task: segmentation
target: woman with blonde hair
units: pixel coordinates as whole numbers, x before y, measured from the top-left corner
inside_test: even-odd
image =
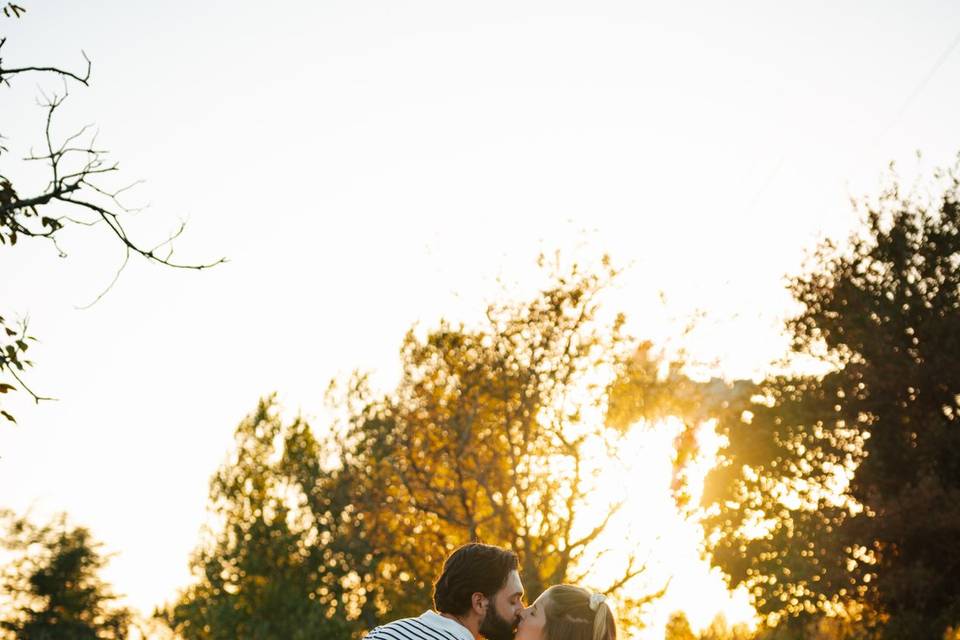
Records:
[[[520,614],[515,640],[616,640],[616,627],[612,611],[604,596],[573,585],[557,585],[546,589],[534,603]]]

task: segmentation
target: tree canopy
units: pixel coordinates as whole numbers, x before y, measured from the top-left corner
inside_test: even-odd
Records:
[[[99,546],[86,528],[70,526],[63,514],[42,527],[4,511],[2,515],[7,528],[2,545],[15,554],[13,562],[4,568],[2,579],[5,593],[11,598],[8,607],[0,621],[0,637],[16,640],[112,640],[127,637],[131,616],[128,610],[113,603],[118,598],[98,574],[108,560],[100,553]]]
[[[960,569],[956,543],[960,538],[960,433],[960,374],[960,209],[957,171],[939,172],[927,192],[903,193],[895,180],[875,201],[864,204],[864,224],[842,245],[828,240],[818,247],[807,270],[790,281],[790,290],[803,308],[788,324],[794,354],[829,364],[823,375],[778,375],[761,382],[749,400],[720,415],[720,429],[730,442],[721,452],[724,463],[710,474],[705,502],[709,515],[704,521],[712,560],[730,576],[732,585],[746,584],[759,611],[773,620],[827,613],[847,618],[884,637],[938,637],[960,621],[960,584],[954,579]]]
[[[187,637],[208,638],[235,636],[266,613],[266,597],[257,588],[258,571],[271,571],[273,588],[291,594],[282,598],[287,603],[301,602],[331,624],[342,624],[329,637],[350,637],[395,617],[418,614],[431,606],[431,586],[447,553],[471,539],[506,546],[518,552],[522,577],[530,600],[551,584],[590,581],[590,562],[601,550],[596,543],[617,509],[616,503],[594,520],[584,514],[600,461],[586,448],[598,442],[615,442],[622,432],[604,424],[605,394],[614,371],[629,348],[620,331],[622,317],[605,324],[597,319],[597,296],[614,273],[607,265],[601,271],[556,273],[550,285],[529,301],[492,305],[483,322],[472,328],[443,321],[423,335],[411,329],[401,346],[401,377],[395,389],[378,395],[360,373],[334,388],[330,400],[343,419],[320,439],[303,420],[285,426],[272,416],[269,401],[238,429],[238,453],[213,479],[210,502],[223,530],[199,550],[193,566],[199,581],[171,608],[173,625]],[[640,608],[660,595],[655,587],[645,592],[633,582],[645,571],[640,549],[606,549],[621,556],[622,572],[609,583],[590,585],[609,593],[634,594],[624,602],[625,622],[637,623]],[[294,637],[272,630],[263,637]]]
[[[261,401],[255,412],[238,426],[235,436],[236,449],[231,458],[212,478],[210,486],[210,511],[213,518],[212,526],[190,563],[197,582],[180,594],[177,601],[160,614],[179,636],[186,639],[253,638],[287,638],[344,637],[346,621],[333,615],[337,611],[336,593],[337,571],[325,565],[315,548],[324,538],[322,527],[306,522],[286,477],[286,461],[303,432],[304,424],[283,425],[272,398]]]

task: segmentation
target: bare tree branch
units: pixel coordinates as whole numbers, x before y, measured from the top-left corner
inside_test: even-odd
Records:
[[[199,270],[210,268],[227,261],[223,258],[210,262],[193,264],[173,260],[173,241],[183,233],[184,222],[155,246],[149,247],[131,237],[124,225],[123,217],[139,210],[124,205],[119,198],[140,181],[116,189],[104,184],[103,180],[119,170],[118,163],[107,160],[107,152],[96,146],[97,132],[88,124],[60,140],[54,133],[54,122],[57,110],[69,95],[68,84],[73,81],[88,87],[93,65],[85,52],[81,52],[86,65],[85,71],[77,72],[54,66],[35,65],[7,67],[0,56],[0,85],[10,86],[12,77],[32,73],[60,78],[63,83],[62,93],[46,94],[41,90],[39,105],[46,110],[43,143],[46,150],[36,153],[31,149],[24,161],[44,163],[50,179],[41,191],[20,197],[9,177],[0,174],[0,245],[14,246],[20,237],[47,238],[63,258],[67,254],[58,241],[58,232],[68,224],[89,227],[105,224],[123,247],[123,259],[109,284],[89,303],[79,308],[89,308],[111,290],[134,254],[152,262],[173,268]],[[30,362],[20,357],[27,345],[0,319],[0,327],[9,343],[0,344],[0,374],[7,373],[17,386],[0,382],[0,393],[5,393],[20,386],[36,401],[51,399],[35,393],[22,379],[20,374]],[[19,5],[9,2],[1,6],[4,16],[18,18],[25,10]],[[12,421],[14,417],[1,410],[0,414]],[[6,42],[6,38],[0,38],[0,51]],[[7,152],[6,147],[0,145],[0,152]]]
[[[15,75],[32,72],[45,73],[51,73],[74,80],[86,86],[89,86],[92,64],[85,52],[80,51],[86,63],[86,71],[81,75],[57,67],[47,66],[32,66],[13,68],[3,68],[2,63],[2,58],[0,58],[0,84],[7,84],[9,87],[9,78]],[[6,41],[6,37],[0,38],[0,48],[2,48]]]
[[[54,114],[66,98],[66,94],[50,96],[45,104],[47,111],[45,133],[46,155],[31,155],[26,159],[47,162],[51,173],[47,193],[20,199],[8,181],[0,182],[0,225],[7,224],[11,231],[11,245],[18,234],[34,237],[52,237],[62,226],[61,219],[74,220],[66,217],[54,218],[43,216],[40,229],[29,227],[25,218],[38,216],[37,207],[58,202],[88,210],[105,223],[125,247],[123,266],[128,263],[130,251],[149,260],[172,268],[200,270],[209,268],[225,262],[225,257],[209,263],[189,264],[171,261],[170,254],[164,256],[159,253],[160,249],[167,247],[182,233],[185,227],[183,223],[163,241],[151,248],[145,248],[130,239],[120,219],[120,214],[133,212],[119,201],[119,195],[135,186],[136,182],[111,192],[92,181],[96,176],[118,171],[117,163],[107,164],[104,159],[105,152],[91,147],[66,146],[82,136],[91,126],[86,126],[58,146],[54,144],[52,129]],[[63,161],[72,153],[84,154],[87,158],[80,168],[64,170]],[[77,196],[84,189],[105,197],[109,204],[100,204]],[[88,220],[87,225],[94,224]]]
[[[628,565],[620,578],[607,587],[606,593],[616,592],[633,579],[646,571],[648,567],[646,562],[637,568],[635,568],[636,560],[636,554],[631,554],[628,561]],[[672,579],[672,577],[667,580],[663,588],[657,593],[647,595],[640,603],[648,602],[659,598],[664,594]]]
[[[129,248],[126,249],[124,259],[110,283],[89,303],[85,305],[74,307],[79,310],[86,310],[90,308],[102,299],[112,288],[116,283],[124,270],[129,260],[130,254]]]

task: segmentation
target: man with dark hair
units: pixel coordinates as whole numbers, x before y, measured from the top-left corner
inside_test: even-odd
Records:
[[[419,617],[402,619],[377,627],[366,636],[366,640],[478,640],[482,637],[488,640],[513,640],[516,625],[523,608],[523,590],[518,571],[518,559],[514,552],[495,546],[478,543],[470,543],[457,548],[446,560],[441,574],[434,584],[434,610],[428,610]]]

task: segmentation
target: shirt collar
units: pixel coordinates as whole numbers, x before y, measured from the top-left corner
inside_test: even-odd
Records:
[[[464,626],[455,620],[443,616],[432,610],[428,610],[421,615],[419,619],[430,626],[437,627],[449,632],[461,640],[475,640],[473,634]]]

